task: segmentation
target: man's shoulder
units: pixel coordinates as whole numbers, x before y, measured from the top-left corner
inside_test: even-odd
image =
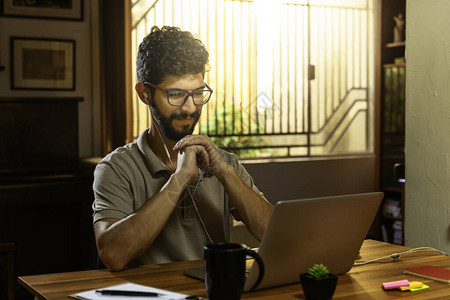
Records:
[[[233,160],[238,159],[236,155],[233,153],[227,151],[221,148],[217,148],[219,152],[222,156],[223,157],[226,159],[232,160],[233,158]]]
[[[238,168],[240,165],[239,159],[237,155],[233,153],[220,148],[218,148],[219,153],[220,153],[227,163],[232,165],[236,168]]]
[[[142,174],[147,174],[149,171],[142,155],[138,147],[134,142],[126,145],[119,147],[104,157],[97,165],[95,169],[94,176],[99,179],[102,178],[108,178],[112,180],[115,178],[127,178],[127,181],[132,181],[139,177]]]
[[[100,162],[100,164],[108,163],[113,164],[126,164],[132,162],[136,162],[136,158],[137,159],[141,156],[139,148],[136,143],[137,142],[133,142],[117,148],[113,151],[104,157]]]
[[[237,158],[236,154],[229,152],[221,148],[217,148],[217,149],[222,156],[225,160],[227,163],[231,163],[239,161],[238,160],[238,156]]]

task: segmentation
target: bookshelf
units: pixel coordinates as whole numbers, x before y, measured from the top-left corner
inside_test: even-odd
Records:
[[[396,24],[394,18],[401,14],[404,18],[406,11],[406,0],[382,0],[380,50],[381,54],[380,67],[381,78],[380,95],[380,129],[379,152],[379,180],[380,190],[386,194],[380,209],[380,221],[381,241],[404,245],[404,196],[404,183],[400,182],[395,170],[397,165],[404,165],[405,125],[405,86],[406,62],[405,57],[406,43],[404,39],[400,41],[394,41],[395,37],[394,28]]]

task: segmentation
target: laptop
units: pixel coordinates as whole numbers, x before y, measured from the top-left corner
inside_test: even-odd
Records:
[[[299,282],[299,274],[307,271],[307,269],[317,263],[325,264],[331,273],[344,274],[351,269],[355,260],[358,256],[360,248],[368,232],[381,203],[384,194],[380,192],[305,199],[300,199],[281,201],[276,204],[260,244],[258,252],[264,262],[265,272],[263,279],[255,290],[264,289]],[[250,269],[244,288],[248,293],[258,278],[258,267],[256,262]],[[203,269],[198,270],[185,270],[185,275],[201,278]]]

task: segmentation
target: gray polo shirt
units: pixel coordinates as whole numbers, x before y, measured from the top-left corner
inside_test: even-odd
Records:
[[[177,261],[203,259],[203,246],[210,242],[205,232],[204,228],[192,202],[194,200],[200,216],[213,242],[222,242],[229,241],[230,229],[229,213],[238,218],[220,181],[214,176],[209,176],[199,169],[199,181],[196,188],[191,186],[192,198],[187,190],[184,191],[171,215],[158,236],[146,252],[130,265],[162,263]],[[139,137],[137,141],[118,148],[105,157],[97,166],[94,173],[94,188],[95,199],[93,205],[93,222],[106,218],[113,218],[122,219],[135,212],[147,201],[151,201],[152,196],[160,190],[168,180],[171,174],[167,168],[156,156],[149,146],[146,139],[147,129]],[[244,182],[259,194],[263,196],[254,184],[251,177],[239,162],[237,156],[219,149],[220,153],[228,163],[234,167],[237,173]]]

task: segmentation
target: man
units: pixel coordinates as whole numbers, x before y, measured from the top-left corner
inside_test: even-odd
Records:
[[[143,132],[136,141],[117,149],[104,158],[96,167],[94,185],[95,200],[93,204],[94,229],[99,257],[110,270],[120,270],[130,265],[201,259],[204,245],[210,243],[227,242],[229,238],[229,214],[241,219],[256,238],[261,239],[272,211],[272,206],[253,184],[253,180],[240,164],[236,156],[217,148],[207,136],[192,134],[203,108],[213,92],[203,80],[208,60],[208,53],[202,43],[188,32],[183,32],[178,28],[165,26],[160,29],[155,26],[139,46],[137,61],[138,82],[135,88],[141,100],[150,107],[152,118],[152,127]]]

